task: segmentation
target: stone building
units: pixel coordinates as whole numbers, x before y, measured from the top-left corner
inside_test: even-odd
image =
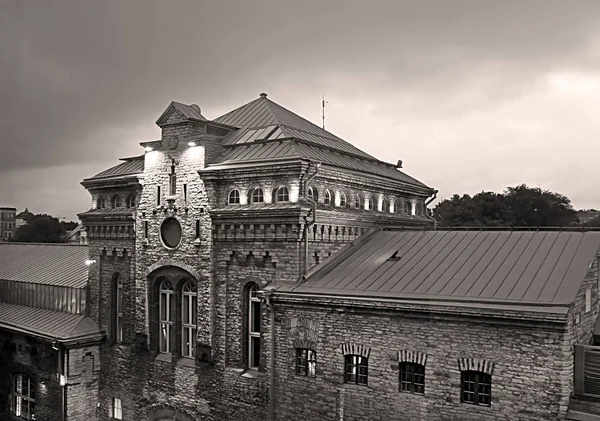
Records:
[[[0,241],[7,241],[15,236],[16,226],[15,218],[16,212],[16,208],[10,207],[0,207]]]
[[[594,348],[591,343],[598,312],[598,263],[600,232],[474,232],[434,231],[426,210],[436,191],[391,165],[378,160],[261,95],[257,99],[211,121],[196,106],[172,102],[157,121],[162,138],[141,144],[146,151],[81,182],[92,196],[93,208],[79,215],[88,237],[88,246],[62,246],[85,251],[87,283],[84,317],[90,332],[104,334],[100,342],[82,344],[71,351],[80,364],[63,372],[67,420],[247,420],[562,419],[593,411],[587,400],[595,384],[578,381],[589,374]],[[92,375],[82,373],[86,355],[94,357]],[[13,391],[6,410],[14,412]]]

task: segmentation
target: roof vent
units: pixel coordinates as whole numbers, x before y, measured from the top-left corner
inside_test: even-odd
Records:
[[[263,98],[267,98],[267,94],[263,92],[263,93],[260,94],[260,97]]]
[[[401,256],[398,256],[399,250],[397,250],[392,254],[393,255],[386,260],[389,261],[399,261],[401,258]]]
[[[194,109],[194,110],[198,112],[198,114],[201,114],[201,110],[199,106],[196,104],[191,104],[190,107]]]
[[[397,163],[396,168],[402,168],[403,166],[403,162],[402,160],[398,160]]]

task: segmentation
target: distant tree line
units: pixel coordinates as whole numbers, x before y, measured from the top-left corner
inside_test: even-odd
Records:
[[[566,227],[579,226],[600,227],[600,216],[593,219],[583,224],[579,221],[576,210],[572,207],[570,199],[564,195],[539,188],[533,188],[523,184],[513,187],[508,187],[503,193],[487,192],[483,191],[473,196],[466,194],[460,196],[456,194],[449,199],[444,200],[437,204],[432,213],[439,226],[503,226],[526,227]]]
[[[21,242],[50,243],[60,243],[66,241],[66,234],[77,226],[77,223],[72,221],[66,222],[61,221],[57,218],[46,214],[38,214],[29,219],[26,224],[21,226],[16,230],[14,238],[10,241]]]

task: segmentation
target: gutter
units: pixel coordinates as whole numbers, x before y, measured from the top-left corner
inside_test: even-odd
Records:
[[[433,190],[433,196],[425,202],[424,206],[425,208],[425,214],[426,218],[432,221],[433,221],[434,230],[437,230],[437,220],[431,216],[427,213],[427,207],[432,201],[436,199],[438,191],[439,190]]]
[[[305,217],[304,232],[304,243],[305,248],[304,253],[304,257],[303,276],[306,276],[308,269],[308,238],[309,228],[316,223],[317,202],[307,196],[307,190],[309,182],[316,177],[319,171],[321,164],[320,162],[312,163],[314,162],[309,162],[309,168],[314,165],[315,169],[313,174],[309,175],[303,182],[302,189],[302,196],[307,202],[312,203],[312,221],[308,221],[308,217]]]

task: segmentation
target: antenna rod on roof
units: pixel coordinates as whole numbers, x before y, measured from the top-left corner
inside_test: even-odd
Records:
[[[324,96],[323,94],[322,101],[322,127],[324,131],[325,129],[325,107],[328,102],[324,100]]]

